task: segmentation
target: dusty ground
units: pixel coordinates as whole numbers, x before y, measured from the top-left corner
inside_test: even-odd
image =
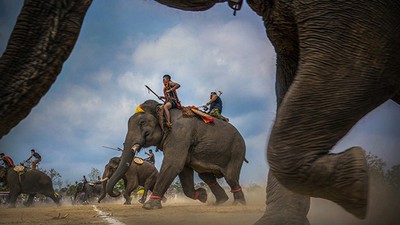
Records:
[[[110,203],[80,206],[74,206],[66,204],[57,208],[54,204],[46,205],[38,205],[32,208],[27,208],[20,206],[14,209],[0,208],[0,225],[19,224],[28,224],[37,225],[44,224],[49,225],[74,224],[96,224],[133,225],[137,224],[154,225],[230,225],[251,225],[261,217],[265,208],[264,204],[265,198],[264,190],[261,190],[257,193],[247,193],[246,197],[248,202],[247,206],[232,206],[230,201],[223,205],[219,206],[211,206],[212,198],[209,203],[204,204],[185,198],[181,198],[174,200],[170,200],[163,204],[163,209],[157,210],[144,210],[138,202],[128,206],[122,205],[122,201]],[[393,195],[387,195],[387,191],[379,190],[380,195],[372,195],[366,220],[360,220],[345,212],[342,208],[335,204],[324,200],[312,198],[312,202],[308,218],[311,225],[374,225],[378,224],[387,225],[400,225],[400,204],[395,203],[400,199],[393,199]],[[95,208],[101,211],[103,215],[96,211]]]

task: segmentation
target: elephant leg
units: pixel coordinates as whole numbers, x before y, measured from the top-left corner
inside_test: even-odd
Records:
[[[148,209],[158,209],[162,208],[161,202],[162,198],[169,187],[177,175],[183,170],[185,161],[187,157],[187,151],[185,151],[181,154],[168,154],[166,150],[164,152],[164,157],[160,171],[155,185],[154,190],[150,198],[143,206],[143,208]],[[178,149],[176,147],[171,149],[173,151],[177,151]]]
[[[27,201],[23,204],[27,207],[28,207],[33,205],[33,201],[35,196],[37,195],[35,194],[29,194]]]
[[[229,168],[225,171],[222,171],[223,174],[226,181],[230,187],[233,194],[234,199],[233,204],[239,204],[237,203],[246,204],[246,200],[245,199],[244,194],[241,187],[239,183],[240,171],[240,166],[239,168],[236,164],[235,166],[227,167]]]
[[[21,193],[16,191],[10,190],[9,196],[8,199],[8,208],[15,208],[16,206],[16,202],[18,197]]]
[[[102,186],[101,194],[98,199],[98,203],[100,203],[106,196],[106,187],[107,181],[103,181]]]
[[[253,225],[266,225],[264,224],[273,225],[310,225],[307,216],[310,206],[310,197],[293,193],[281,185],[273,175],[270,171],[268,174],[267,186],[266,190],[267,194],[266,205],[266,209],[264,215]]]
[[[207,201],[207,192],[202,188],[195,190],[194,185],[194,173],[192,168],[185,166],[179,176],[184,194],[188,197],[203,202],[203,203]]]
[[[55,203],[58,205],[60,205],[60,200],[61,200],[60,196],[58,196],[53,190],[49,193],[45,194],[44,195],[52,199],[54,202]]]
[[[136,189],[138,186],[138,178],[135,176],[133,179],[133,180],[127,182],[127,187],[126,185],[125,191],[123,195],[124,195],[125,201],[124,205],[130,205],[131,203],[131,195],[132,191]]]
[[[211,191],[214,195],[216,199],[216,205],[222,204],[222,203],[226,202],[229,198],[225,191],[219,184],[214,174],[210,173],[200,173],[199,176],[210,188]]]
[[[319,80],[308,72],[313,70],[315,65],[311,63],[300,66],[299,75],[290,88],[278,110],[277,117],[272,130],[268,146],[268,161],[270,165],[271,171],[281,184],[293,192],[327,199],[337,203],[359,218],[364,218],[366,214],[368,193],[368,172],[364,151],[358,147],[353,147],[339,154],[330,154],[329,152],[336,143],[345,136],[352,127],[363,117],[372,110],[393,96],[391,92],[389,81],[381,80],[377,78],[369,80],[365,76],[374,76],[369,74],[354,75],[350,74],[341,74],[345,71],[338,71],[336,75],[324,70],[318,70]],[[361,87],[354,88],[355,83]]]
[[[155,172],[155,173],[148,177],[145,182],[144,187],[144,192],[139,202],[143,204],[146,200],[147,196],[149,190],[153,190],[153,188],[156,182],[157,176],[157,172]]]

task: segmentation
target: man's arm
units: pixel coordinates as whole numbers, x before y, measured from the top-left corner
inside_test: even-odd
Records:
[[[33,156],[33,154],[31,154],[29,158],[26,160],[24,161],[29,161]]]
[[[217,99],[217,96],[213,94],[212,97],[209,102],[206,103],[206,105],[209,105]]]
[[[170,81],[169,85],[170,85],[171,88],[168,90],[166,91],[169,92],[174,91],[175,90],[179,88],[180,88],[180,84]]]

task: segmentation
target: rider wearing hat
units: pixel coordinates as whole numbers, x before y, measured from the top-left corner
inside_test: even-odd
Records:
[[[216,92],[211,92],[210,96],[210,100],[206,103],[207,106],[210,105],[209,112],[210,115],[216,118],[229,122],[229,119],[221,115],[222,111],[222,101],[220,97],[221,96],[218,96]]]

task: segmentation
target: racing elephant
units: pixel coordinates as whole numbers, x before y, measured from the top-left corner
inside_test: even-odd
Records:
[[[41,194],[52,199],[59,206],[60,198],[56,194],[54,190],[51,178],[46,174],[40,170],[26,169],[24,171],[16,172],[13,167],[6,168],[0,165],[0,180],[4,180],[7,184],[10,190],[8,200],[9,206],[7,207],[14,208],[16,205],[16,200],[21,193],[30,195],[27,200],[24,204],[26,206],[32,206],[34,198],[37,193]]]
[[[268,144],[267,157],[270,167],[267,189],[267,207],[264,215],[256,224],[308,224],[307,216],[310,200],[308,196],[324,198],[336,202],[346,210],[359,218],[365,218],[368,200],[368,176],[361,148],[354,147],[338,154],[329,153],[332,148],[361,118],[384,102],[391,99],[400,104],[400,31],[399,27],[400,15],[400,1],[394,0],[345,1],[277,0],[246,0],[250,7],[263,19],[267,35],[275,48],[277,61],[276,81],[277,111],[276,117]],[[78,36],[83,19],[92,0],[42,1],[26,0],[5,52],[0,60],[0,110],[0,138],[4,135],[28,114],[50,87],[59,73],[64,62],[68,57]],[[226,0],[156,0],[163,4],[180,9],[196,11],[209,9],[215,4]]]
[[[92,199],[97,197],[101,195],[102,190],[102,186],[101,183],[85,183],[81,182],[77,184],[77,188],[74,195],[74,202],[76,203],[89,204],[89,203]]]
[[[135,163],[135,162],[131,164],[127,171],[122,178],[124,182],[125,188],[124,196],[125,200],[124,204],[129,205],[131,204],[131,194],[139,185],[144,187],[144,192],[139,202],[144,203],[147,197],[148,191],[152,191],[156,181],[158,175],[158,171],[156,167],[152,163],[145,161],[141,164]],[[107,181],[114,173],[118,167],[120,163],[121,159],[120,157],[114,157],[109,160],[109,163],[105,167],[105,169],[102,178],[102,193],[98,200],[99,204],[106,195],[106,189]]]
[[[245,204],[245,198],[239,183],[240,172],[245,156],[245,143],[242,137],[235,127],[229,123],[219,120],[215,120],[213,124],[206,124],[202,120],[195,117],[189,117],[183,116],[182,111],[177,109],[171,110],[171,121],[174,124],[171,129],[163,129],[163,124],[159,119],[160,111],[162,112],[161,104],[153,100],[147,100],[138,107],[138,112],[131,116],[128,122],[128,131],[125,139],[123,151],[120,164],[114,174],[109,180],[107,184],[107,192],[113,197],[113,188],[117,181],[122,178],[130,166],[135,153],[143,147],[157,146],[164,153],[164,157],[158,178],[150,199],[142,206],[146,209],[156,209],[161,208],[161,200],[167,190],[177,175],[179,176],[184,193],[187,197],[204,202],[207,200],[207,192],[202,188],[194,189],[194,171],[198,172],[199,176],[210,188],[216,198],[217,204],[225,202],[228,198],[225,192],[215,179],[224,177],[230,187],[234,197],[234,203],[240,203]]]

